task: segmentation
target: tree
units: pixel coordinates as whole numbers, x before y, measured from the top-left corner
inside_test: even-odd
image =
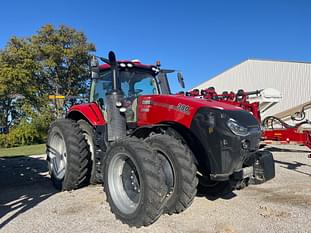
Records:
[[[21,113],[19,109],[21,106],[21,100],[26,98],[28,102],[37,102],[37,96],[38,86],[32,82],[34,76],[39,72],[40,68],[39,64],[36,61],[36,55],[34,52],[29,39],[19,39],[15,37],[12,37],[5,48],[5,49],[0,52],[0,105],[1,113],[0,117],[2,126],[8,127],[12,126],[19,117]]]
[[[95,51],[95,46],[92,44],[87,42],[86,36],[81,32],[77,32],[76,30],[63,25],[56,29],[51,25],[45,25],[39,30],[37,34],[31,37],[31,42],[38,52],[38,62],[41,64],[42,68],[40,76],[48,91],[65,96],[70,95],[77,95],[85,92],[87,87],[86,82],[89,78],[89,70],[90,52]]]
[[[36,34],[27,38],[22,38],[12,37],[4,49],[0,51],[0,125],[11,127],[18,124],[23,120],[29,123],[35,116],[29,116],[29,111],[25,111],[25,106],[38,116],[42,113],[47,111],[48,100],[47,96],[50,94],[62,95],[67,96],[84,94],[88,88],[87,81],[89,78],[89,68],[90,52],[95,51],[95,46],[87,41],[85,34],[62,24],[58,29],[49,24],[40,28]]]
[[[37,34],[31,37],[31,42],[38,55],[38,61],[42,67],[40,75],[40,83],[45,86],[40,89],[45,91],[46,93],[51,94],[67,96],[72,95],[77,95],[85,93],[88,87],[87,82],[90,76],[89,68],[90,52],[95,51],[95,46],[91,43],[88,42],[86,36],[81,32],[77,32],[76,30],[63,25],[56,29],[51,25],[45,25],[39,30]],[[56,109],[56,114],[58,117],[63,114],[62,109],[63,105],[63,101],[55,101]]]

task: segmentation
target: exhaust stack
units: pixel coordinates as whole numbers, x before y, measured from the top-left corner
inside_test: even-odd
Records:
[[[109,59],[103,58],[100,59],[105,62],[111,66],[112,76],[112,91],[106,95],[105,104],[107,115],[108,139],[108,141],[114,141],[122,138],[126,136],[126,119],[124,113],[120,112],[120,107],[121,109],[120,103],[123,103],[124,96],[121,89],[119,73],[118,64],[114,52],[110,51],[108,55]]]

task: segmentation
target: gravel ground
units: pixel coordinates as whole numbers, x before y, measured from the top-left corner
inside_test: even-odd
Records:
[[[209,197],[197,197],[191,207],[182,214],[170,216],[164,215],[155,223],[148,227],[138,229],[130,228],[116,220],[105,200],[105,196],[100,185],[87,187],[75,191],[58,193],[53,187],[47,175],[45,156],[13,158],[0,158],[0,231],[9,233],[32,232],[73,232],[77,233],[94,232],[183,232],[197,233],[202,232],[224,232],[228,233],[239,232],[311,232],[311,159],[306,155],[310,154],[306,148],[297,146],[283,146],[281,147],[271,147],[276,163],[276,178],[260,186],[252,186],[240,191],[235,191],[230,195],[213,199]]]

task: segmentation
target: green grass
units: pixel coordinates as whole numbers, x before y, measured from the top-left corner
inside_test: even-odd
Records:
[[[0,148],[0,157],[7,157],[24,156],[35,155],[44,154],[45,152],[45,144],[40,144],[36,145],[33,145],[25,146],[10,148]]]

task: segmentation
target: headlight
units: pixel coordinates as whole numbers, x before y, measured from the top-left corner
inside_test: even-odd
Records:
[[[248,129],[246,127],[242,126],[235,121],[234,119],[230,118],[227,123],[228,126],[233,133],[239,136],[246,136],[248,133]]]

